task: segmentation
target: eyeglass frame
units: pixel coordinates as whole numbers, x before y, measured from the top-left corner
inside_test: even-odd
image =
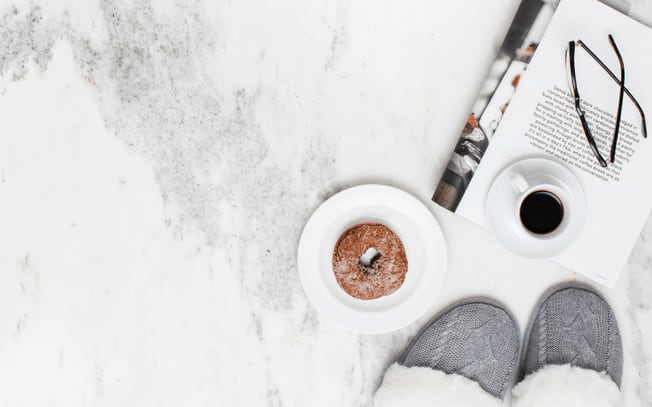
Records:
[[[607,162],[599,151],[597,144],[586,119],[586,113],[581,105],[582,99],[578,90],[575,63],[575,50],[577,45],[590,55],[598,64],[619,86],[619,99],[614,131],[612,138],[612,143],[610,153],[610,161],[614,164],[618,140],[621,120],[624,96],[625,94],[633,102],[641,117],[641,131],[644,138],[647,138],[647,129],[645,113],[637,100],[625,86],[625,69],[623,59],[621,54],[612,35],[608,34],[609,41],[619,61],[620,69],[620,80],[604,63],[582,40],[570,41],[566,51],[566,65],[569,76],[569,87],[572,93],[575,110],[579,117],[585,136],[594,156],[602,167],[608,167]]]

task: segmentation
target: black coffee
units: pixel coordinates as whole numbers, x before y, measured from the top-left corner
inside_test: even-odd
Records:
[[[564,214],[564,210],[562,202],[556,195],[551,192],[543,190],[531,192],[523,201],[520,208],[520,218],[523,225],[526,229],[533,233],[543,235],[553,232],[561,224]]]

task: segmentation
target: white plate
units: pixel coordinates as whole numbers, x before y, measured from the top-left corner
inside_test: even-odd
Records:
[[[322,204],[314,213],[305,226],[298,246],[298,269],[301,282],[307,295],[318,311],[350,330],[362,333],[377,334],[397,330],[418,319],[433,302],[437,296],[444,279],[446,268],[446,251],[445,242],[438,223],[427,208],[413,196],[396,188],[380,185],[361,185],[338,193]],[[370,222],[382,223],[394,231],[403,242],[408,260],[408,271],[403,285],[390,295],[373,300],[361,300],[353,298],[339,287],[332,269],[332,256],[334,247],[341,234],[351,226]]]
[[[555,161],[545,158],[526,158],[507,167],[496,177],[489,190],[486,203],[486,219],[489,227],[502,245],[514,253],[523,257],[532,258],[551,258],[569,247],[578,235],[584,223],[585,215],[585,199],[583,189],[580,182],[570,169]],[[518,214],[521,194],[515,190],[510,181],[516,173],[526,179],[529,185],[549,185],[553,187],[555,192],[562,200],[564,204],[564,212],[563,231],[545,236],[536,236],[526,230],[521,223]]]

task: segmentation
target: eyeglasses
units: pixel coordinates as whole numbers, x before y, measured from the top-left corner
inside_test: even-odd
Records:
[[[625,69],[623,59],[612,35],[608,35],[608,39],[618,59],[620,67],[620,78],[615,75],[606,65],[585,43],[580,40],[569,42],[566,54],[567,73],[569,74],[569,87],[573,95],[575,109],[579,117],[587,141],[594,155],[602,167],[606,167],[609,165],[600,152],[586,119],[586,113],[582,106],[582,100],[578,88],[575,63],[575,55],[576,47],[583,49],[619,86],[619,96],[615,124],[610,153],[610,163],[614,162],[616,153],[621,121],[624,95],[628,96],[638,110],[641,117],[641,131],[644,138],[647,138],[647,130],[645,114],[638,101],[625,86]]]

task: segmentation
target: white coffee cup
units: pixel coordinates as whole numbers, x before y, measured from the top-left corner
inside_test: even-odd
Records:
[[[521,173],[512,173],[509,181],[513,189],[519,196],[517,200],[517,204],[514,208],[515,211],[514,216],[518,218],[524,231],[537,239],[552,239],[564,233],[568,227],[573,213],[573,205],[565,188],[552,183],[535,183],[528,181]],[[556,225],[551,221],[550,231],[542,232],[538,233],[528,228],[523,219],[524,203],[527,198],[536,193],[547,194],[554,197],[554,201],[558,202],[561,208],[560,222]]]
[[[524,257],[534,258],[553,257],[568,247],[577,237],[584,223],[585,213],[585,202],[583,189],[578,179],[571,170],[559,163],[547,158],[529,158],[517,162],[504,169],[495,179],[489,190],[486,203],[486,219],[488,225],[498,240],[508,249]],[[558,200],[562,207],[561,221],[556,227],[544,233],[535,233],[524,225],[521,214],[521,209],[525,200],[533,193],[538,191],[547,192]]]

